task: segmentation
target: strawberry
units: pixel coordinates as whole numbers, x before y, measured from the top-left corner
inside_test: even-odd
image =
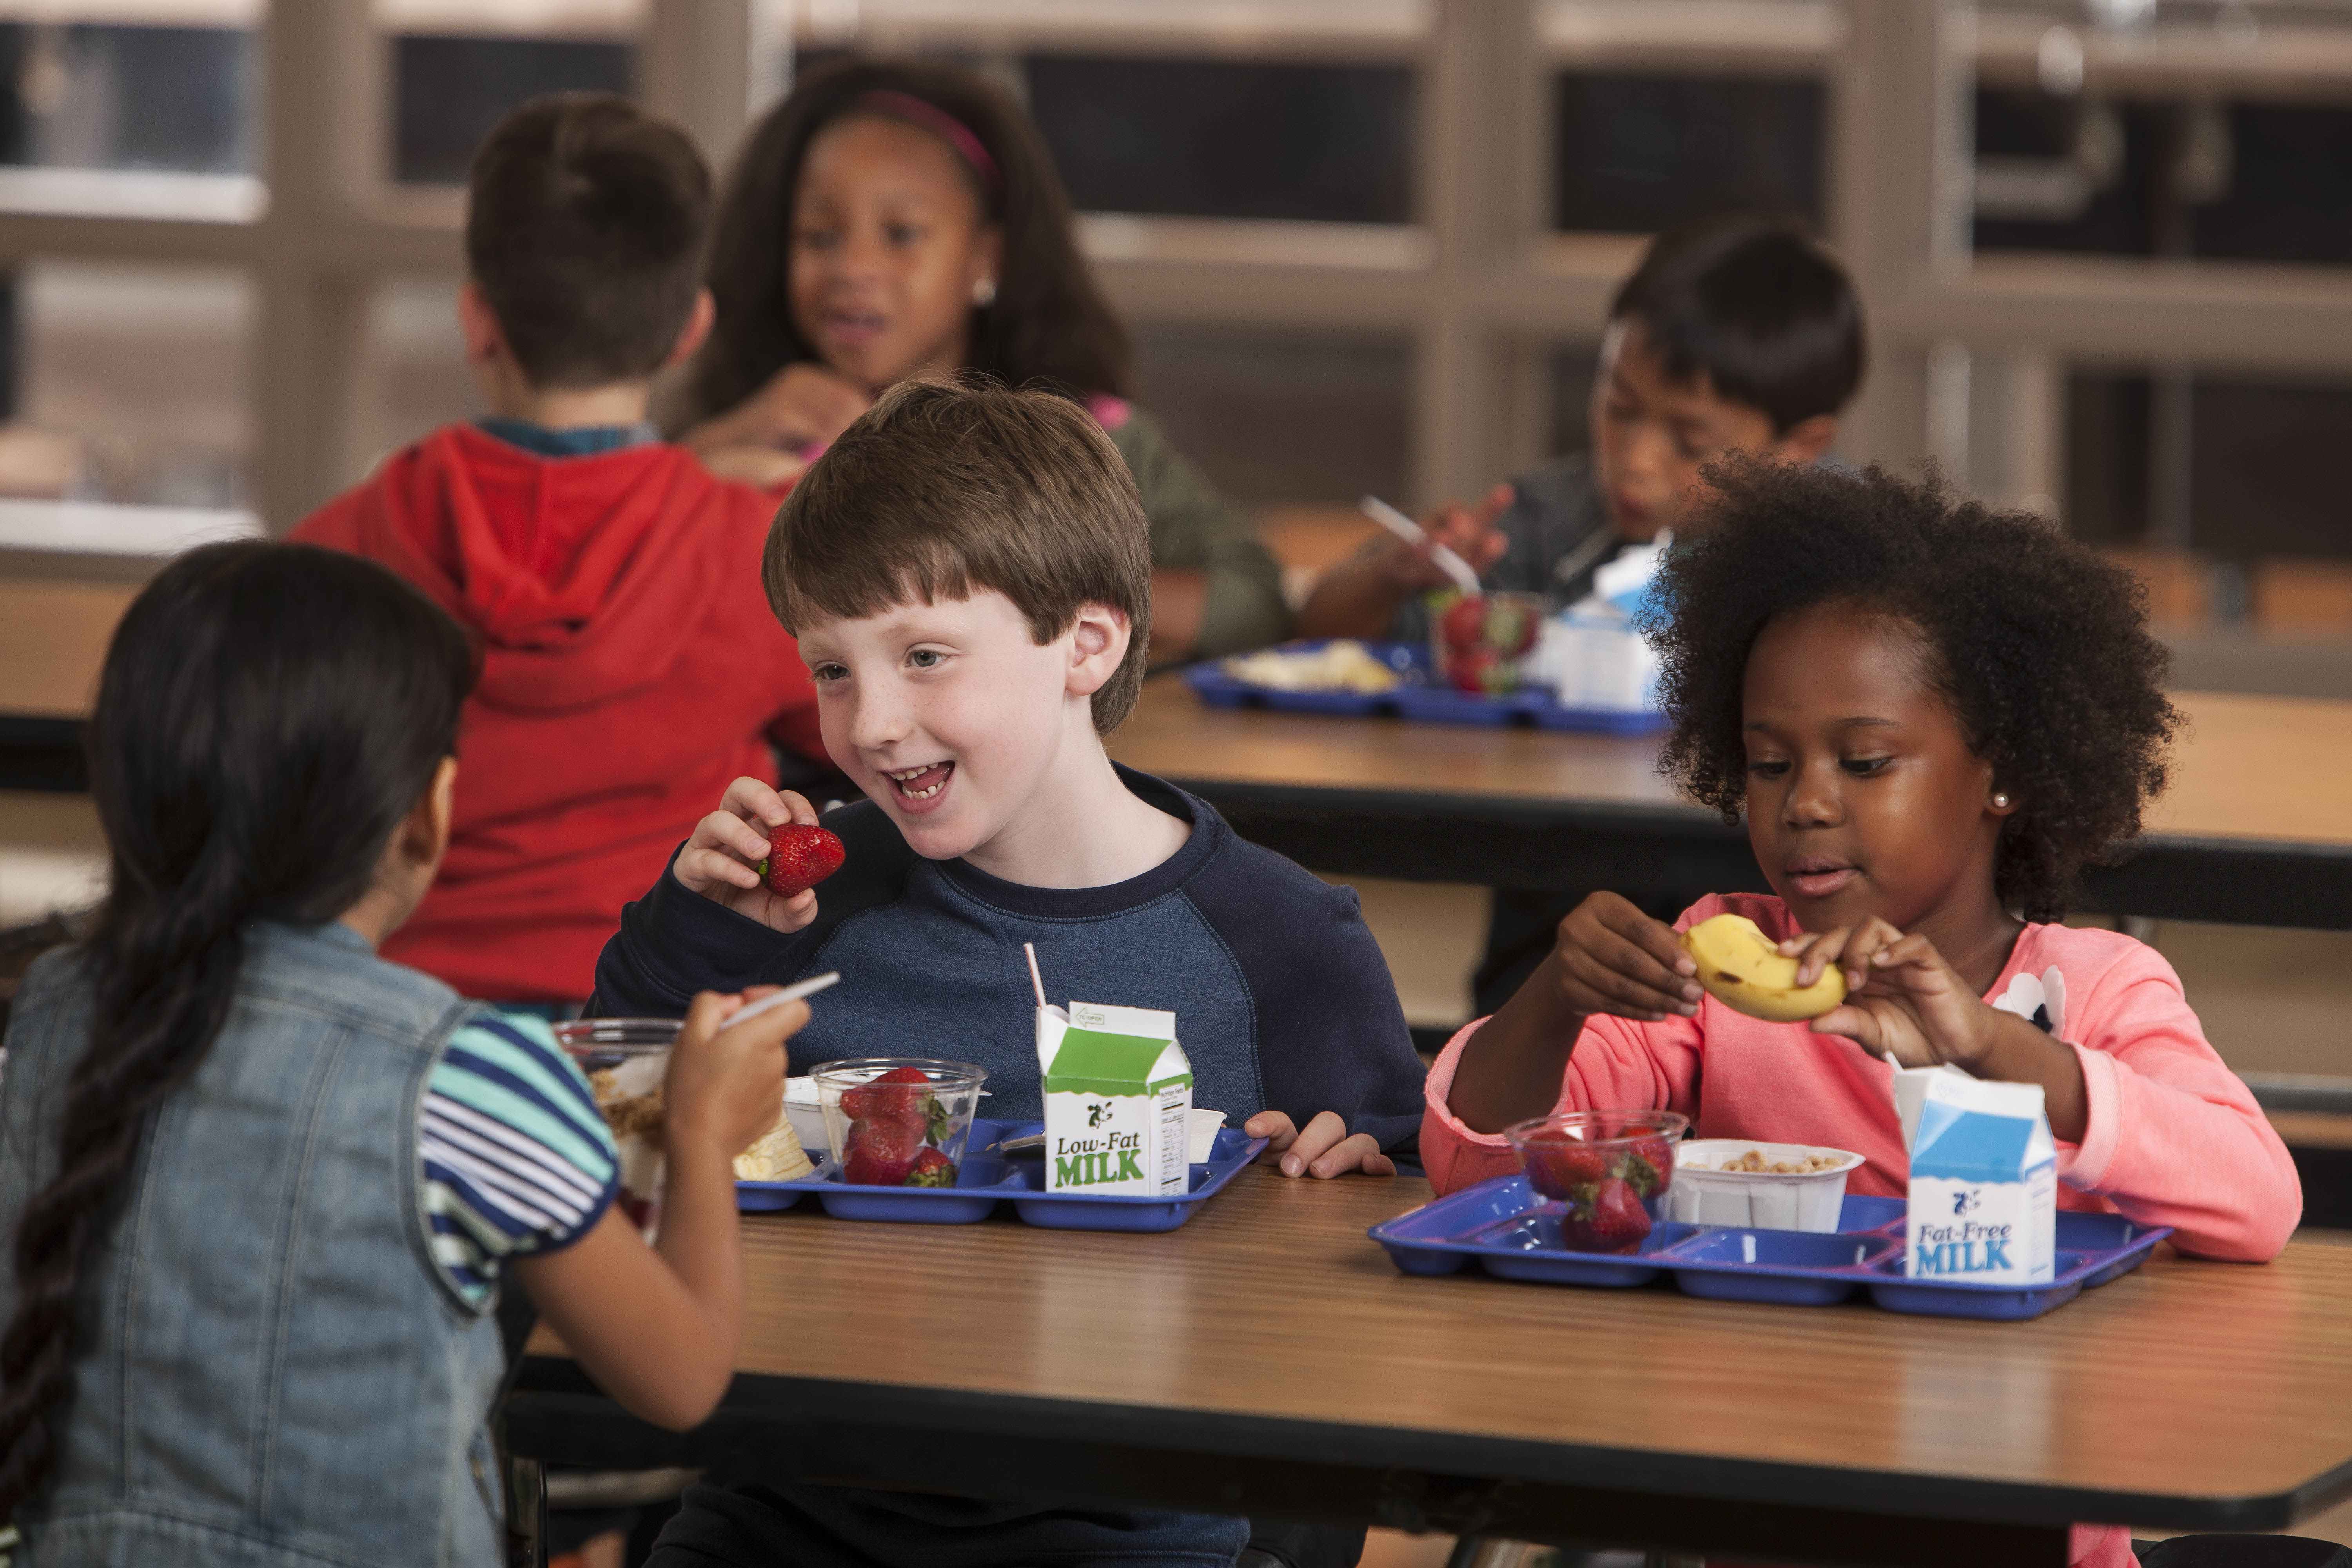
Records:
[[[1459,689],[1483,695],[1507,689],[1509,673],[1501,659],[1491,648],[1475,647],[1451,654],[1446,661],[1446,673],[1453,685]]]
[[[1538,1132],[1525,1142],[1526,1171],[1530,1184],[1541,1195],[1557,1200],[1569,1201],[1579,1187],[1589,1191],[1608,1174],[1603,1152],[1559,1131]]]
[[[909,1186],[952,1187],[956,1183],[959,1169],[940,1149],[926,1147],[918,1153],[903,1184]]]
[[[854,1123],[849,1130],[844,1153],[844,1180],[850,1184],[895,1186],[905,1184],[923,1152],[921,1126],[883,1120],[873,1120]]]
[[[929,1118],[926,1102],[931,1100],[929,1077],[919,1068],[900,1067],[844,1091],[840,1103],[844,1115],[853,1123],[879,1120],[910,1124],[920,1130]]]
[[[1458,599],[1444,612],[1440,624],[1442,639],[1450,649],[1465,649],[1476,647],[1483,641],[1487,602],[1477,596],[1465,596]]]
[[[1601,1183],[1588,1205],[1573,1205],[1562,1221],[1562,1239],[1572,1250],[1610,1253],[1633,1251],[1652,1229],[1651,1218],[1631,1184],[1612,1177]]]
[[[845,848],[836,835],[820,826],[786,823],[769,828],[770,854],[754,868],[772,893],[786,897],[797,895],[834,874],[845,859]]]
[[[1618,1173],[1643,1197],[1649,1197],[1663,1190],[1670,1184],[1673,1163],[1671,1147],[1664,1138],[1652,1136],[1640,1139],[1623,1153]]]

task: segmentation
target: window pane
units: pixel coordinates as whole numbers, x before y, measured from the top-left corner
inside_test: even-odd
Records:
[[[531,97],[553,91],[582,89],[628,92],[632,84],[634,50],[627,43],[600,39],[492,37],[475,35],[402,35],[393,40],[394,85],[394,177],[403,183],[462,184],[478,142],[505,113]]]
[[[255,99],[259,64],[257,35],[242,28],[0,23],[0,163],[86,169],[135,169],[217,174],[251,174],[256,167]]]
[[[1685,76],[1645,76],[1567,72],[1556,78],[1558,169],[1553,224],[1563,230],[1648,234],[1685,220],[1727,211],[1792,215],[1818,230],[1822,218],[1822,86],[1817,81]]]
[[[1035,55],[1024,61],[1031,110],[1080,211],[1387,224],[1412,222],[1412,77],[1404,67]]]

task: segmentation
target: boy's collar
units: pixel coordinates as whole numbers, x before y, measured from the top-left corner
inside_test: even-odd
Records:
[[[1184,845],[1160,865],[1128,880],[1095,888],[1041,888],[1008,881],[960,858],[937,863],[949,880],[977,900],[1009,913],[1053,918],[1097,917],[1139,907],[1165,896],[1189,879],[1214,847],[1219,819],[1206,805],[1157,777],[1113,763],[1118,778],[1136,797],[1192,825],[1192,830]]]
[[[659,440],[659,429],[647,420],[624,426],[550,428],[528,420],[507,416],[488,415],[477,419],[475,426],[492,437],[540,457],[555,459],[603,454]]]

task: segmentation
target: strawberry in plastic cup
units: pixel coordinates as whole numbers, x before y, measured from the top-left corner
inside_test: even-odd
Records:
[[[971,1064],[929,1058],[846,1058],[815,1067],[811,1073],[843,1180],[849,1184],[888,1186],[954,1186],[986,1070]]]
[[[1574,1251],[1616,1253],[1635,1251],[1663,1215],[1674,1173],[1673,1145],[1689,1127],[1686,1117],[1669,1111],[1602,1110],[1558,1114],[1517,1124],[1505,1130],[1531,1186],[1541,1196],[1560,1205],[1561,1245]]]
[[[1458,689],[1486,695],[1505,695],[1517,688],[1519,660],[1537,642],[1545,610],[1542,599],[1526,594],[1500,593],[1482,595],[1458,595],[1437,601],[1438,612],[1433,624],[1433,658],[1449,684]]]

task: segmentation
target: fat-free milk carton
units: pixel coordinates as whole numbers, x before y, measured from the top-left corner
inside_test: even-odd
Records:
[[[1189,1123],[1193,1079],[1171,1012],[1073,1002],[1068,1008],[1041,1007],[1037,1013],[1036,1041],[1043,1082],[1046,1144],[1045,1177],[1048,1190],[1113,1195],[1181,1196],[1189,1190]]]
[[[2045,1282],[2053,1278],[2055,1212],[2054,1144],[2046,1119],[2042,1086],[1979,1080],[1951,1068],[1897,1069],[1895,1093],[1910,1156],[1906,1263],[1908,1276],[1978,1283],[2025,1285]]]

